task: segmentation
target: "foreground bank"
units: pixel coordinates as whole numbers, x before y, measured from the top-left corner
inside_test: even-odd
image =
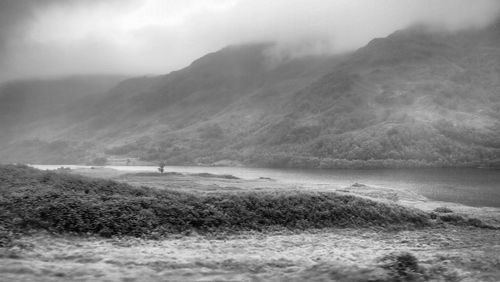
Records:
[[[493,281],[498,275],[499,234],[494,225],[477,218],[443,209],[431,212],[394,204],[409,199],[410,195],[393,195],[391,191],[359,185],[333,192],[316,189],[306,192],[294,189],[279,193],[276,188],[281,184],[263,180],[257,185],[248,181],[211,175],[188,176],[176,174],[130,174],[113,177],[121,182],[53,172],[45,172],[22,166],[5,166],[0,168],[2,243],[0,273],[11,281],[54,281],[83,280],[138,281],[146,279],[152,281],[223,281],[288,280],[305,281],[424,281],[428,280],[449,281]],[[147,182],[156,188],[140,187]]]

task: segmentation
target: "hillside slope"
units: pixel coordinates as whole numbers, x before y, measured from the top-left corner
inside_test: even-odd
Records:
[[[50,118],[59,122],[56,127],[46,122],[49,118],[38,120],[36,128],[31,121],[21,121],[15,125],[28,129],[11,138],[9,145],[5,142],[0,153],[4,162],[42,162],[46,163],[77,162],[87,162],[105,152],[109,154],[123,154],[121,147],[134,147],[134,152],[125,152],[132,157],[140,157],[146,159],[158,159],[166,156],[157,154],[157,146],[167,146],[172,150],[181,150],[179,162],[191,159],[184,152],[199,146],[217,153],[213,146],[220,146],[222,141],[226,144],[240,132],[246,132],[249,126],[255,126],[255,122],[275,109],[279,109],[281,102],[304,86],[309,84],[326,73],[339,62],[339,56],[313,56],[301,58],[290,58],[280,57],[279,62],[271,52],[275,46],[271,44],[253,44],[228,47],[200,58],[184,69],[160,76],[152,77],[140,77],[124,80],[104,94],[85,98],[69,105],[68,114],[62,119],[54,114],[50,114]],[[248,109],[255,117],[246,121],[240,118],[239,106]],[[68,147],[79,153],[62,156],[57,152]],[[227,114],[239,117],[237,118],[220,117]],[[220,127],[226,127],[223,139]],[[172,142],[182,147],[169,146]],[[221,119],[228,124],[219,124]]]
[[[499,158],[500,140],[500,128],[498,111],[500,106],[500,33],[497,25],[481,31],[466,31],[456,34],[434,31],[419,27],[397,32],[386,38],[373,40],[365,47],[359,50],[333,72],[298,93],[291,104],[294,124],[314,121],[321,129],[317,138],[298,147],[304,155],[321,159],[324,166],[337,166],[333,160],[330,165],[324,158],[356,160],[408,160],[417,165],[453,166],[460,165],[486,165]]]
[[[43,80],[31,79],[7,82],[0,85],[0,155],[4,162],[16,162],[52,158],[56,161],[65,158],[69,161],[75,158],[74,150],[66,145],[67,136],[65,132],[71,127],[87,118],[87,104],[99,98],[101,94],[107,92],[126,77],[117,75],[94,75],[90,76],[77,76]]]
[[[398,167],[429,166],[493,166],[500,161],[500,22],[480,30],[468,30],[454,33],[418,26],[396,32],[385,38],[375,39],[354,53],[338,56],[315,56],[275,60],[272,43],[229,47],[203,57],[186,68],[163,76],[135,78],[123,81],[105,95],[95,96],[80,104],[73,113],[77,120],[55,130],[43,124],[25,134],[18,134],[0,153],[5,161],[58,162],[41,154],[25,154],[30,150],[39,152],[36,144],[31,144],[34,133],[43,130],[46,142],[73,142],[81,153],[73,162],[84,162],[97,156],[136,158],[151,161],[165,160],[171,164],[215,164],[233,160],[248,165],[287,167]],[[49,156],[58,155],[55,149]]]

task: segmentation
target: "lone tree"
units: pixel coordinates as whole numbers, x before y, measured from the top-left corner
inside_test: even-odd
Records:
[[[159,166],[158,169],[159,172],[162,173],[164,172],[164,168],[166,165],[164,161],[161,161],[158,166]]]

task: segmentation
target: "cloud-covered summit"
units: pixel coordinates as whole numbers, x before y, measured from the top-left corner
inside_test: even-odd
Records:
[[[417,23],[433,24],[452,30],[486,25],[496,18],[500,9],[500,1],[494,0],[334,0],[317,0],[313,1],[295,0],[187,0],[183,1],[159,0],[0,0],[0,81],[29,76],[53,76],[86,73],[114,73],[135,74],[164,73],[186,65],[196,58],[227,45],[263,41],[276,41],[281,48],[300,48],[294,54],[325,52],[331,53],[347,51],[360,47],[375,37],[385,36],[396,30]]]

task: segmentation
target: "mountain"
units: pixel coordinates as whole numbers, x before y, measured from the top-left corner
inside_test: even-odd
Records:
[[[274,44],[253,44],[228,47],[200,58],[184,69],[160,76],[131,78],[122,81],[102,95],[90,95],[64,103],[65,115],[51,109],[47,115],[36,114],[36,118],[14,118],[2,108],[3,119],[19,128],[1,145],[0,156],[5,161],[46,162],[88,162],[97,157],[141,159],[148,161],[166,160],[170,164],[220,164],[234,162],[248,165],[284,167],[344,167],[491,166],[500,163],[500,23],[482,29],[470,29],[453,33],[424,26],[415,26],[372,41],[358,50],[349,54],[297,57],[277,52]],[[28,112],[37,114],[37,107]]]
[[[268,112],[266,108],[274,107],[279,108],[279,102],[299,89],[315,80],[337,64],[340,59],[336,56],[312,56],[300,58],[287,58],[286,54],[278,56],[273,54],[274,44],[265,44],[231,46],[202,57],[184,69],[160,76],[152,77],[139,77],[123,80],[104,94],[85,97],[67,105],[62,116],[50,111],[49,117],[32,121],[14,123],[18,129],[8,143],[4,142],[0,154],[4,162],[42,162],[46,163],[77,162],[87,162],[102,154],[117,151],[121,152],[120,147],[141,146],[129,157],[140,157],[147,160],[154,159],[159,145],[166,146],[170,141],[177,144],[170,149],[180,151],[179,156],[191,150],[194,145],[208,150],[214,146],[213,141],[221,145],[237,130],[243,131],[243,123],[254,126],[254,120],[241,120],[226,129],[227,133],[225,138],[214,139],[205,137],[211,135],[210,128],[230,125],[218,124],[219,121],[232,122],[220,116],[224,114],[233,114],[239,116],[238,108],[252,104],[253,114]],[[205,146],[199,143],[208,143],[210,147]],[[158,158],[166,157],[163,152]],[[182,156],[178,159],[186,159],[188,156]]]
[[[80,108],[81,105],[93,100],[103,93],[107,92],[119,82],[126,78],[125,76],[111,75],[87,75],[43,80],[35,79],[10,81],[0,85],[0,157],[4,158],[4,162],[15,162],[35,160],[41,155],[40,159],[49,158],[59,159],[67,152],[68,160],[73,158],[72,149],[68,147],[65,153],[57,150],[57,143],[66,143],[60,139],[66,139],[65,131],[73,124],[80,122],[79,118],[86,109]],[[39,146],[49,144],[48,140],[55,141],[52,149],[47,153]],[[25,151],[29,146],[32,152]],[[58,131],[63,137],[57,137]]]

